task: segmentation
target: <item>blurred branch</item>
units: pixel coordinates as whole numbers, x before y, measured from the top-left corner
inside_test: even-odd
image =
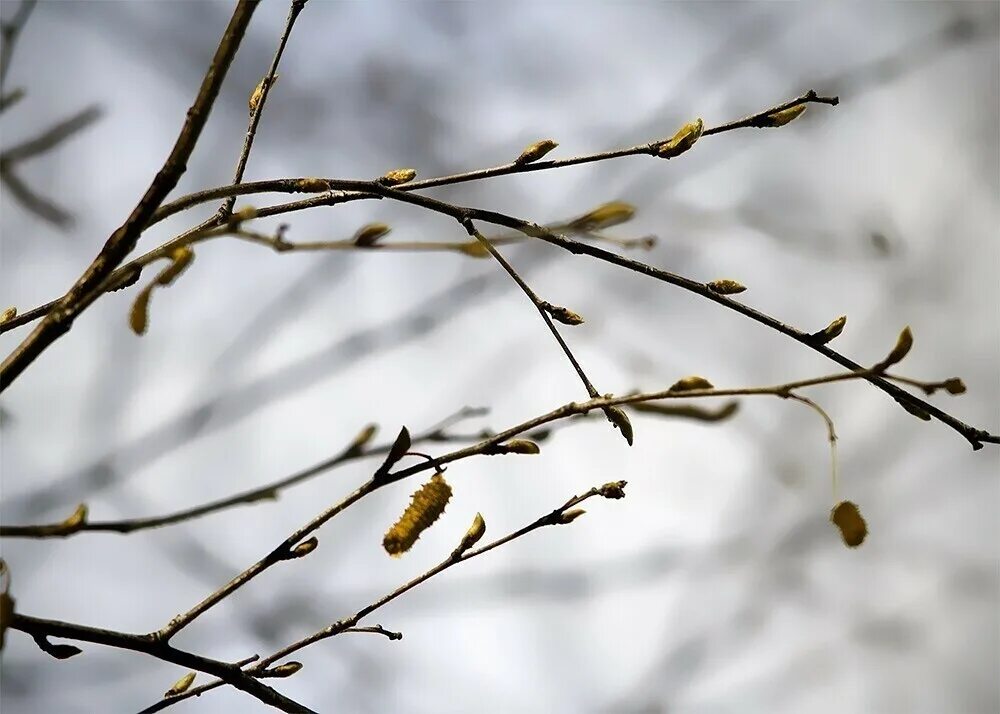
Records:
[[[0,393],[4,390],[53,342],[68,331],[76,317],[102,293],[96,290],[134,249],[139,237],[155,211],[185,173],[188,158],[193,151],[233,59],[259,0],[239,0],[194,102],[188,111],[175,145],[143,196],[124,223],[111,235],[98,255],[54,308],[35,329],[0,365]]]
[[[16,12],[9,22],[0,22],[0,39],[3,43],[0,49],[0,112],[10,107],[23,96],[23,90],[7,91],[7,78],[16,44],[26,24],[37,4],[37,0],[22,0]]]
[[[9,149],[0,151],[0,180],[10,191],[12,196],[27,210],[44,220],[61,228],[65,228],[71,225],[73,220],[72,214],[58,205],[52,200],[40,195],[28,186],[16,172],[18,165],[22,162],[55,149],[66,140],[81,131],[101,117],[102,111],[99,106],[93,105],[49,128],[36,137],[25,141]]]

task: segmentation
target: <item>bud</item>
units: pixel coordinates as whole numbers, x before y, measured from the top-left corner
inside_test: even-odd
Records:
[[[314,193],[324,192],[330,190],[330,185],[326,180],[319,178],[302,178],[295,183],[296,189],[299,192]]]
[[[277,82],[279,75],[275,74],[268,83],[268,76],[263,77],[249,96],[248,105],[251,112],[255,112],[264,94],[265,88],[269,83],[271,87]]]
[[[562,524],[568,524],[584,514],[586,511],[583,509],[572,509],[559,514],[557,523]]]
[[[619,429],[630,447],[633,445],[633,429],[630,421],[626,413],[621,408],[614,406],[604,408],[604,412],[607,418],[615,427]]]
[[[358,230],[355,235],[353,240],[355,245],[361,247],[370,247],[375,245],[379,239],[385,236],[391,231],[391,227],[384,223],[375,222],[367,224]]]
[[[713,292],[722,295],[728,295],[742,293],[747,289],[743,284],[731,279],[719,279],[705,284]]]
[[[295,661],[291,661],[265,671],[269,677],[273,677],[282,678],[289,677],[297,673],[303,666],[301,662]]]
[[[462,539],[459,545],[452,554],[453,559],[459,557],[477,543],[482,538],[486,531],[486,524],[481,514],[477,512],[472,524]]]
[[[522,165],[534,162],[541,158],[558,146],[558,143],[550,139],[546,139],[534,143],[525,148],[513,163],[517,165]]]
[[[931,421],[931,416],[928,412],[921,408],[904,401],[900,399],[896,399],[897,403],[909,413],[924,421]]]
[[[883,372],[893,365],[898,363],[904,359],[913,345],[913,336],[910,327],[906,325],[899,335],[896,343],[892,350],[886,358],[871,368],[876,372]]]
[[[233,224],[237,224],[257,218],[258,214],[258,210],[252,206],[244,206],[232,214],[229,221]]]
[[[0,325],[2,325],[13,319],[17,316],[17,308],[12,306],[0,312]]]
[[[844,501],[837,504],[831,512],[830,521],[835,524],[840,531],[843,541],[848,547],[855,548],[862,544],[867,534],[867,526],[856,504],[849,501]]]
[[[770,114],[761,121],[761,126],[768,127],[780,127],[789,123],[801,115],[806,111],[806,104],[800,104],[795,106]]]
[[[431,479],[413,494],[411,501],[400,518],[384,536],[383,547],[390,556],[399,557],[410,549],[423,532],[435,522],[443,512],[452,494],[452,490],[440,472],[433,475]]]
[[[389,171],[382,176],[380,181],[387,186],[393,186],[403,184],[413,180],[417,174],[416,170],[409,168],[397,169]]]
[[[688,391],[714,389],[714,385],[706,379],[700,376],[694,375],[680,379],[669,388],[668,392],[684,392]]]
[[[668,159],[676,157],[690,149],[700,137],[702,134],[704,126],[702,119],[698,118],[692,122],[687,123],[670,139],[660,144],[657,148],[657,156]]]
[[[580,315],[564,307],[554,305],[544,301],[541,306],[552,318],[561,323],[572,326],[581,324],[585,321]]]
[[[186,674],[174,683],[168,691],[164,695],[165,698],[179,695],[188,690],[196,677],[196,672],[192,671]]]
[[[605,483],[598,490],[600,495],[605,498],[612,499],[621,499],[625,497],[624,487],[627,485],[627,481],[621,481]]]
[[[377,432],[378,428],[376,424],[369,424],[361,430],[351,443],[348,451],[357,452],[370,442]]]
[[[459,244],[458,243],[457,250],[471,257],[478,258],[489,258],[491,254],[488,248],[478,240]]]
[[[72,514],[59,525],[63,528],[68,531],[74,530],[84,524],[86,521],[88,513],[88,508],[86,504],[80,503]]]
[[[505,443],[498,445],[507,453],[535,455],[540,453],[540,447],[534,442],[527,439],[513,439]]]
[[[316,537],[312,537],[295,546],[292,550],[290,557],[293,558],[298,558],[303,557],[314,551],[318,545],[318,540]]]
[[[843,315],[834,320],[826,327],[822,330],[810,335],[814,342],[821,344],[827,344],[842,333],[847,321],[847,316]]]
[[[627,222],[634,217],[636,210],[634,206],[625,202],[615,201],[603,204],[567,224],[568,228],[578,231],[585,232],[604,229]]]

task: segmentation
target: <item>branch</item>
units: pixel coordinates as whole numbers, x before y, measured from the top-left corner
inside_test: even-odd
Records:
[[[0,111],[12,105],[24,95],[16,90],[10,93],[6,91],[6,81],[17,42],[26,24],[37,4],[37,0],[22,0],[13,18],[8,22],[0,23],[0,38],[4,42],[0,50]]]
[[[236,665],[206,658],[172,647],[147,635],[139,635],[108,630],[41,618],[15,613],[10,622],[10,629],[21,631],[36,638],[59,637],[81,642],[88,642],[143,653],[164,661],[219,677],[222,681],[250,694],[262,702],[283,711],[301,714],[316,714],[311,710],[288,698],[244,672]]]
[[[592,488],[584,494],[572,497],[559,507],[521,528],[480,548],[472,550],[458,548],[444,561],[346,618],[338,621],[323,629],[286,646],[257,662],[243,671],[250,676],[259,677],[274,676],[269,674],[271,665],[312,644],[342,634],[352,632],[370,632],[384,635],[391,640],[402,639],[402,633],[387,631],[379,625],[372,627],[358,627],[357,623],[363,618],[433,577],[458,564],[479,556],[543,527],[568,524],[584,513],[575,507],[587,500],[596,496],[612,499],[624,498],[625,481],[619,481]],[[159,702],[144,710],[141,714],[160,711],[178,701],[195,696],[228,683],[220,680],[194,688],[175,697]]]
[[[53,342],[68,331],[76,317],[101,294],[93,292],[134,249],[139,237],[155,211],[174,187],[186,169],[187,161],[194,149],[227,72],[259,0],[239,0],[194,102],[188,111],[177,141],[162,167],[126,221],[111,235],[94,261],[35,329],[0,365],[0,393],[4,390]]]
[[[344,464],[365,458],[388,454],[391,443],[366,448],[367,442],[375,434],[375,426],[371,425],[363,430],[337,455],[279,480],[230,496],[161,516],[103,521],[91,521],[84,517],[72,516],[61,522],[52,524],[15,526],[0,525],[0,537],[41,538],[64,538],[84,532],[112,532],[124,534],[181,523],[241,505],[247,505],[277,499],[280,492]],[[413,444],[428,441],[438,442],[453,441],[476,441],[478,436],[455,437],[445,432],[448,427],[467,418],[481,416],[486,410],[465,407],[413,438]]]

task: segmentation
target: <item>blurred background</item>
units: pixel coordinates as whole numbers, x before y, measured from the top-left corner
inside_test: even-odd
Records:
[[[544,529],[433,579],[372,616],[404,640],[346,634],[296,654],[306,667],[277,688],[320,712],[898,713],[975,714],[1000,711],[1000,487],[996,446],[977,452],[944,425],[918,421],[872,387],[851,383],[813,389],[840,432],[841,495],[859,503],[871,529],[867,543],[848,551],[830,523],[829,455],[823,423],[801,405],[770,398],[744,400],[734,418],[716,425],[634,414],[635,447],[599,419],[575,424],[543,442],[541,456],[462,460],[447,472],[455,493],[445,515],[402,560],[386,558],[380,540],[417,485],[414,480],[379,491],[322,528],[316,553],[268,572],[179,634],[176,645],[223,660],[268,653],[354,611],[441,560],[481,510],[493,537],[521,526],[595,484],[627,478],[627,500],[596,502],[569,528]],[[921,379],[964,378],[969,394],[931,398],[960,419],[995,432],[1000,425],[998,285],[1000,202],[998,3],[372,3],[311,1],[296,26],[259,129],[246,179],[303,176],[365,178],[408,165],[426,177],[504,163],[533,141],[551,136],[564,157],[664,138],[697,115],[713,126],[814,90],[841,96],[840,107],[817,106],[780,131],[745,130],[710,138],[671,163],[640,157],[433,190],[428,195],[546,222],[567,219],[612,199],[633,203],[638,216],[608,233],[625,238],[656,234],[657,246],[634,257],[700,280],[730,276],[749,286],[745,302],[808,331],[848,314],[837,348],[866,364],[882,358],[908,323],[917,342],[899,372]],[[126,326],[135,288],[102,298],[2,396],[2,511],[6,524],[59,521],[85,501],[94,520],[156,515],[273,481],[338,453],[366,423],[378,423],[382,442],[404,425],[419,432],[466,405],[491,409],[454,430],[502,429],[586,394],[529,303],[495,263],[452,253],[277,253],[234,239],[201,246],[191,270],[152,298],[149,333],[139,339]],[[7,180],[3,185],[0,307],[30,308],[63,293],[126,216],[168,152],[232,9],[229,2],[41,2],[21,37],[7,83],[28,93],[1,117],[4,150],[93,105],[102,116],[56,148],[17,165],[17,178],[54,206],[29,208]],[[128,631],[150,631],[201,599],[367,477],[376,464],[364,460],[330,471],[269,501],[156,531],[2,542],[20,612]],[[583,314],[586,324],[562,332],[601,392],[662,389],[686,374],[702,374],[719,386],[768,385],[837,371],[810,350],[701,298],[587,258],[533,243],[504,251],[542,297]],[[53,661],[21,633],[10,632],[2,659],[3,712],[128,712],[150,705],[184,672],[171,664],[94,645],[67,661]],[[288,6],[273,0],[259,8],[177,194],[229,183],[245,130],[247,97],[269,65]],[[393,240],[465,240],[452,220],[383,200],[285,216],[291,241],[347,238],[370,220],[390,223]],[[226,688],[176,705],[173,711],[251,712],[264,706]],[[214,202],[154,227],[139,245],[148,250],[212,213]],[[4,355],[27,333],[23,327],[0,338]]]

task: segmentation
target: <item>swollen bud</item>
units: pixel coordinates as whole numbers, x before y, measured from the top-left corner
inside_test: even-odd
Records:
[[[714,293],[722,295],[730,295],[744,292],[747,288],[737,281],[730,279],[720,279],[706,283],[706,286]]]
[[[684,392],[688,391],[713,389],[714,385],[703,377],[695,375],[680,379],[669,388],[668,392]]]
[[[806,110],[806,104],[800,104],[784,110],[779,111],[769,115],[762,120],[760,125],[766,127],[780,127],[789,123],[803,114]]]
[[[591,231],[604,229],[627,222],[635,216],[636,208],[630,204],[619,201],[613,201],[601,205],[589,212],[573,220],[567,224],[568,228],[578,231]]]
[[[196,677],[196,672],[192,671],[186,674],[174,683],[167,691],[164,695],[165,698],[176,696],[183,693],[189,689]]]
[[[298,558],[303,557],[314,551],[318,545],[318,540],[316,537],[312,537],[295,546],[291,551],[290,558]]]
[[[397,169],[389,171],[383,175],[380,179],[382,183],[388,186],[393,186],[403,184],[413,180],[417,174],[416,170],[408,167],[403,169]]]
[[[691,122],[687,123],[669,140],[660,144],[657,149],[657,156],[668,159],[676,157],[690,149],[701,136],[704,128],[703,120],[699,118]]]
[[[896,343],[892,350],[886,358],[874,366],[872,370],[876,372],[883,372],[891,366],[898,363],[904,359],[913,345],[913,335],[910,327],[906,325],[899,335]]]
[[[847,321],[847,316],[843,315],[834,320],[824,329],[810,335],[813,341],[819,344],[827,344],[842,333]]]
[[[534,143],[525,148],[515,161],[514,159],[514,164],[521,165],[531,163],[538,160],[558,146],[558,143],[550,139],[546,139]]]
[[[269,677],[285,678],[295,674],[304,667],[301,662],[295,661],[291,661],[265,671]]]
[[[482,538],[486,531],[486,524],[481,514],[477,513],[472,524],[462,539],[459,545],[452,554],[453,559],[459,557],[477,543]]]
[[[630,421],[626,413],[621,408],[614,406],[604,408],[604,412],[607,418],[615,427],[619,429],[630,447],[633,445],[633,429]]]
[[[375,245],[379,239],[385,236],[391,231],[391,227],[384,223],[375,222],[367,224],[358,230],[355,235],[353,240],[355,245],[359,247],[370,247]]]
[[[560,524],[568,524],[584,514],[586,511],[583,509],[571,509],[560,514],[557,522]]]

